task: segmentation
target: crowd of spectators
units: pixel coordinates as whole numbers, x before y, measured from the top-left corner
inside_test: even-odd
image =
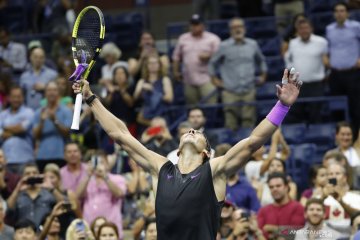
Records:
[[[81,118],[81,132],[70,132],[74,95],[67,80],[73,71],[70,28],[74,19],[73,1],[60,1],[40,1],[34,9],[37,14],[32,26],[34,32],[52,32],[56,37],[50,52],[45,52],[41,42],[34,40],[28,46],[12,41],[10,32],[4,26],[0,28],[0,239],[32,240],[87,239],[139,239],[156,240],[155,207],[152,178],[105,134],[85,104]],[[275,132],[268,147],[261,147],[244,167],[244,172],[228,176],[226,193],[218,239],[321,239],[324,235],[331,239],[359,239],[360,213],[359,175],[360,159],[360,102],[357,97],[360,90],[360,46],[359,42],[360,22],[349,20],[348,5],[341,3],[334,5],[335,22],[326,27],[326,37],[314,35],[311,21],[303,13],[303,1],[297,0],[275,1],[276,16],[295,15],[292,29],[284,30],[288,23],[279,20],[278,31],[285,32],[281,53],[287,65],[293,66],[301,73],[300,78],[304,83],[300,97],[324,96],[327,84],[332,95],[344,95],[348,97],[351,123],[341,122],[337,124],[335,137],[336,147],[324,154],[321,164],[312,167],[309,173],[308,190],[297,184],[286,171],[286,163],[292,153],[280,128]],[[204,110],[193,106],[200,102],[210,104],[219,102],[227,104],[256,101],[256,89],[266,82],[268,69],[265,58],[256,40],[247,37],[244,19],[236,18],[229,21],[230,38],[223,41],[216,35],[207,31],[202,15],[193,14],[189,22],[189,31],[181,35],[171,57],[157,49],[154,36],[147,30],[140,36],[138,52],[126,60],[122,59],[122,50],[112,42],[105,43],[99,57],[105,62],[101,68],[101,77],[94,84],[104,105],[117,117],[125,121],[131,133],[149,149],[163,155],[177,165],[179,138],[192,128],[205,133],[212,147],[212,157],[225,154],[231,145],[222,142],[208,130]],[[255,106],[246,104],[239,107],[223,106],[226,129],[236,130],[242,127],[253,128],[257,120]],[[178,125],[176,134],[172,133],[164,110],[178,98],[172,86],[183,83],[187,107],[192,106],[185,120]],[[320,124],[318,104],[295,105],[288,117],[289,122],[309,121]],[[194,8],[198,12],[210,2],[210,18],[218,16],[217,0],[207,1],[194,1]],[[253,10],[258,1],[252,1],[248,8]],[[220,96],[210,94],[217,89],[221,91]],[[245,6],[247,1],[237,1]],[[251,14],[258,16],[255,10]]]

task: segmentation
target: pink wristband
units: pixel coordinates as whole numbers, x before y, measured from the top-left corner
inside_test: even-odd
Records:
[[[277,126],[281,125],[282,122],[288,112],[290,108],[290,107],[287,106],[282,104],[279,100],[269,113],[266,118],[272,123]]]

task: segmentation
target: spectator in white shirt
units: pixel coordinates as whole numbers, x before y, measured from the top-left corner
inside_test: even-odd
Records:
[[[311,24],[307,19],[302,19],[296,26],[298,37],[290,41],[288,51],[285,56],[288,67],[295,67],[301,74],[300,80],[303,80],[303,87],[299,97],[316,97],[324,95],[324,88],[323,81],[325,77],[325,67],[328,62],[327,54],[328,50],[328,44],[326,39],[320,36],[313,34],[313,30]],[[306,120],[312,122],[321,122],[321,115],[318,114],[319,104],[311,103],[311,105],[305,104],[301,104],[297,104],[292,110],[292,117],[296,120]]]
[[[11,72],[21,73],[24,69],[27,63],[26,51],[26,47],[23,44],[10,41],[10,34],[6,28],[0,26],[0,68],[2,72],[8,70]]]

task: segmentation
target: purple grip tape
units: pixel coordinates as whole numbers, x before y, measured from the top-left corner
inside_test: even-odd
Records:
[[[81,53],[81,62],[77,67],[73,74],[70,76],[69,81],[75,82],[80,80],[82,74],[84,73],[88,66],[88,64],[86,64],[86,55],[84,51],[85,50],[81,50],[80,55]]]
[[[290,108],[290,107],[284,105],[279,101],[278,101],[267,116],[266,118],[272,123],[277,126],[281,125],[282,122],[288,112]]]
[[[79,80],[80,80],[82,74],[84,73],[88,66],[88,64],[84,63],[80,63],[82,64],[79,64],[73,74],[70,76],[69,81],[75,82]]]

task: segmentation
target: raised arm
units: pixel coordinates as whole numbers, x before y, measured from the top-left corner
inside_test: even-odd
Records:
[[[288,70],[285,69],[283,77],[283,82],[282,86],[276,85],[277,89],[277,95],[279,100],[271,111],[263,121],[256,127],[248,138],[242,140],[234,146],[223,156],[214,159],[210,161],[213,177],[214,177],[220,174],[232,174],[239,170],[244,165],[245,165],[255,151],[265,144],[266,142],[276,130],[286,115],[290,107],[297,99],[302,82],[297,79],[299,75],[292,71],[293,74],[288,75]]]
[[[118,119],[105,108],[102,104],[99,99],[92,97],[94,96],[90,89],[89,84],[86,80],[81,80],[81,83],[74,83],[73,88],[76,94],[82,91],[83,95],[92,111],[102,127],[110,137],[116,141],[124,150],[128,152],[129,156],[137,163],[147,170],[153,173],[157,174],[161,167],[167,160],[166,158],[149,150],[142,145],[137,139],[133,137],[127,128],[124,122]],[[82,89],[81,91],[80,84],[82,84]],[[88,100],[93,99],[92,102]]]

